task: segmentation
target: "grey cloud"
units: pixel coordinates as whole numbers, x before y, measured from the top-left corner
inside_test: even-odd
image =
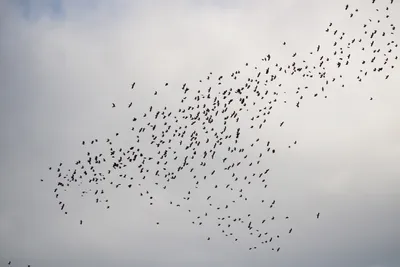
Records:
[[[319,43],[324,50],[333,41],[322,34],[330,21],[352,34],[357,34],[358,26],[345,19],[343,13],[344,1],[254,1],[247,1],[104,1],[63,1],[59,18],[49,7],[50,1],[31,1],[32,15],[28,20],[21,6],[7,0],[0,3],[0,192],[0,267],[10,258],[18,266],[119,266],[309,266],[346,267],[399,266],[400,189],[398,160],[400,156],[399,99],[399,78],[392,72],[391,79],[371,78],[359,84],[346,77],[347,86],[330,91],[328,100],[307,98],[301,108],[281,106],[276,108],[260,137],[270,140],[278,151],[259,168],[271,167],[268,197],[257,186],[249,189],[256,199],[277,199],[276,215],[291,215],[291,224],[278,224],[273,231],[284,232],[289,226],[294,228],[292,237],[282,238],[282,251],[278,253],[261,249],[251,253],[247,249],[249,242],[234,245],[209,223],[202,229],[191,225],[192,216],[183,210],[175,209],[162,202],[151,208],[135,192],[108,190],[112,209],[106,210],[79,196],[76,188],[63,196],[68,206],[69,216],[63,216],[52,193],[55,178],[46,169],[61,161],[71,169],[76,159],[83,159],[86,152],[80,144],[82,140],[99,139],[98,151],[106,151],[105,139],[121,131],[120,146],[129,146],[137,140],[126,133],[127,124],[134,115],[140,117],[150,105],[178,108],[181,85],[186,82],[195,90],[198,79],[205,79],[209,71],[226,76],[248,63],[252,66],[260,63],[259,59],[270,52],[274,61],[290,61],[294,52],[307,59],[307,53]],[[171,186],[171,194],[156,190],[158,199],[168,200],[186,189],[186,180]],[[236,214],[257,213],[260,217],[263,210],[255,204],[238,206]],[[359,6],[366,18],[375,16],[374,10],[362,1],[353,1],[350,6]],[[296,88],[301,80],[281,80],[289,88]],[[201,213],[206,210],[200,201],[192,206]],[[255,136],[252,132],[244,132],[250,144]],[[162,101],[156,102],[152,95],[157,89]],[[124,108],[131,100],[134,104],[130,113]],[[132,81],[137,81],[135,93],[129,90]],[[291,149],[286,149],[295,139],[299,143]],[[225,82],[227,88],[237,86],[234,82]],[[317,211],[321,211],[321,220],[314,220]],[[392,5],[393,17],[399,5]],[[111,110],[111,102],[117,103],[117,109]],[[284,39],[288,44],[285,49],[280,46]],[[277,127],[283,119],[286,123],[283,128]],[[206,236],[212,236],[213,242],[206,242]],[[170,85],[168,89],[162,89],[167,80]],[[162,222],[160,228],[154,225],[157,220]],[[395,24],[399,24],[399,18],[392,18]],[[219,166],[210,161],[210,168]],[[77,224],[82,217],[84,226]],[[358,74],[356,67],[350,74]],[[372,94],[375,101],[367,101]],[[245,74],[254,75],[249,69]]]

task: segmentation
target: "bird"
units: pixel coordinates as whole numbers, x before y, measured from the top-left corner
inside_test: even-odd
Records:
[[[131,88],[132,89],[134,89],[135,83],[136,82],[133,82]]]
[[[112,108],[115,108],[116,107],[115,103],[112,103]]]
[[[320,216],[320,213],[318,211],[317,216],[317,220]]]

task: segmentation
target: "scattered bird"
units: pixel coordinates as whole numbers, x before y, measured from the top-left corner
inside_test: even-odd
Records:
[[[362,83],[366,75],[386,79],[390,78],[392,62],[398,56],[393,54],[397,46],[391,39],[388,33],[396,31],[394,26],[383,28],[385,24],[371,19],[362,22],[361,9],[348,10],[350,5],[345,5],[349,20],[360,20],[360,36],[350,36],[330,21],[324,33],[328,41],[313,47],[311,51],[298,51],[288,54],[289,62],[273,62],[275,55],[264,56],[256,66],[250,68],[248,63],[227,75],[215,75],[210,71],[206,78],[197,79],[195,84],[185,83],[176,90],[182,95],[173,106],[168,106],[155,90],[151,100],[153,104],[141,114],[129,119],[129,127],[106,139],[104,151],[90,150],[91,145],[105,139],[95,139],[82,141],[87,157],[75,161],[74,167],[69,169],[61,164],[49,168],[56,176],[54,193],[61,210],[67,215],[68,205],[64,204],[62,195],[72,189],[77,189],[82,197],[92,197],[94,203],[108,209],[112,208],[107,195],[113,190],[129,190],[151,209],[164,199],[172,207],[194,216],[190,222],[194,227],[214,226],[225,237],[239,243],[241,239],[237,226],[243,224],[245,233],[253,242],[248,250],[256,250],[260,245],[273,246],[272,250],[280,251],[280,247],[274,246],[279,236],[268,230],[271,225],[281,223],[283,218],[275,213],[279,206],[267,199],[257,200],[260,205],[265,205],[265,215],[261,218],[252,214],[236,214],[238,203],[251,205],[255,198],[252,189],[269,190],[268,183],[272,178],[269,171],[269,156],[275,157],[278,146],[268,140],[263,129],[277,126],[267,123],[279,105],[293,105],[297,110],[303,107],[305,98],[311,101],[324,100],[335,88],[344,87],[343,78],[349,73],[349,65],[360,70],[353,78]],[[159,190],[172,193],[174,199],[157,197]],[[285,82],[291,77],[305,81],[297,85]],[[184,190],[180,194],[170,188],[181,183]],[[353,55],[362,51],[365,57],[356,60]],[[203,204],[207,210],[196,210],[196,204]],[[129,132],[129,147],[123,138]],[[290,223],[289,216],[285,216],[285,223]],[[383,11],[382,19],[390,12]],[[221,194],[227,198],[222,203]],[[155,224],[162,228],[158,220]],[[236,85],[227,84],[228,80]],[[236,82],[243,79],[243,84]],[[112,109],[117,105],[112,102]],[[283,126],[284,120],[278,126]]]

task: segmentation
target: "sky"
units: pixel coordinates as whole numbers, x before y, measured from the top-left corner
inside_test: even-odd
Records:
[[[255,113],[246,113],[241,120],[243,144],[249,146],[257,137],[263,142],[270,141],[277,152],[264,157],[258,170],[269,168],[267,192],[255,185],[246,187],[247,193],[256,199],[276,200],[276,206],[268,214],[278,217],[270,231],[281,234],[279,253],[261,245],[255,250],[248,250],[254,240],[249,237],[246,229],[235,229],[242,241],[234,242],[220,233],[211,214],[202,227],[192,224],[194,217],[208,211],[201,199],[209,194],[208,184],[196,191],[193,202],[186,204],[194,213],[169,205],[169,201],[180,202],[180,193],[188,191],[188,180],[182,177],[167,191],[157,190],[149,177],[141,186],[150,188],[157,202],[151,206],[139,196],[140,187],[132,190],[105,185],[111,209],[95,204],[92,197],[81,197],[77,186],[62,194],[62,200],[67,204],[68,216],[61,211],[53,191],[59,178],[49,168],[63,162],[63,168],[74,168],[76,160],[85,159],[88,148],[81,145],[82,140],[100,139],[90,150],[105,154],[109,147],[104,141],[112,136],[116,146],[127,147],[136,142],[136,134],[130,133],[133,115],[144,125],[150,120],[142,118],[149,108],[179,110],[183,83],[194,90],[208,90],[206,78],[212,71],[215,90],[234,88],[245,84],[228,78],[233,71],[240,70],[243,79],[257,75],[256,65],[263,72],[267,63],[260,60],[270,54],[273,62],[293,62],[292,55],[318,65],[319,56],[310,53],[321,45],[320,55],[332,55],[334,38],[326,29],[330,22],[349,39],[365,38],[363,26],[371,18],[371,29],[377,29],[380,41],[384,30],[389,40],[400,43],[399,34],[389,35],[388,24],[400,25],[399,1],[376,0],[374,5],[365,0],[329,1],[307,0],[186,1],[182,0],[124,1],[0,0],[0,267],[12,260],[12,266],[150,266],[173,266],[372,267],[400,267],[400,169],[397,164],[400,157],[400,75],[395,75],[400,63],[392,59],[398,50],[393,51],[384,73],[368,73],[360,83],[355,78],[366,65],[359,63],[365,55],[355,48],[344,76],[321,93],[319,80],[286,76],[278,79],[287,94],[288,105],[279,102],[261,131],[248,131],[249,120]],[[250,201],[233,208],[231,212],[243,217],[249,213],[259,216],[267,211],[262,205]],[[299,86],[309,86],[299,109],[295,105],[297,97],[294,93]],[[327,75],[338,77],[341,69],[328,65]],[[256,159],[262,147],[256,144],[249,156]],[[359,10],[351,20],[343,7]],[[221,162],[209,160],[209,169],[220,168]],[[253,169],[243,164],[238,173],[251,173]],[[153,147],[143,143],[141,150],[151,153]],[[228,193],[221,193],[215,203],[228,198]],[[225,76],[220,87],[215,85],[219,75]],[[376,46],[387,50],[385,42],[376,41]],[[376,53],[377,61],[383,62],[384,56]],[[226,151],[217,157],[231,157]],[[287,215],[291,220],[278,220]],[[224,175],[218,175],[218,179],[225,181]],[[132,175],[137,175],[137,169],[132,169]],[[294,233],[286,234],[290,227]]]

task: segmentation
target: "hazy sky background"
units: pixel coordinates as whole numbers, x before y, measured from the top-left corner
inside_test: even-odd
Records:
[[[89,199],[81,198],[75,188],[63,196],[69,207],[67,216],[60,211],[53,193],[56,176],[48,171],[48,167],[62,162],[73,169],[75,160],[84,158],[86,152],[81,145],[82,140],[99,139],[98,152],[108,148],[103,140],[117,132],[121,133],[120,146],[129,146],[133,138],[129,136],[130,122],[133,115],[140,117],[150,104],[158,108],[165,106],[178,107],[177,99],[182,97],[180,88],[186,81],[193,88],[212,71],[214,76],[227,75],[239,68],[245,74],[244,63],[257,67],[269,52],[274,62],[289,61],[294,51],[306,60],[319,43],[323,52],[331,53],[332,39],[324,33],[329,22],[349,35],[360,36],[360,23],[376,15],[375,8],[384,9],[390,1],[378,0],[372,9],[369,1],[271,0],[197,1],[184,0],[124,1],[0,0],[0,267],[5,266],[10,259],[14,266],[66,267],[71,266],[172,266],[371,267],[400,267],[400,118],[398,61],[388,63],[395,66],[388,81],[383,76],[367,76],[362,83],[355,82],[358,68],[352,69],[344,80],[346,86],[332,85],[327,99],[307,97],[298,110],[294,105],[277,107],[269,123],[258,136],[244,136],[249,140],[259,138],[273,141],[278,152],[265,159],[265,167],[271,168],[268,200],[277,199],[276,214],[291,216],[290,222],[277,223],[276,230],[282,232],[281,249],[279,253],[261,247],[254,251],[248,251],[249,241],[235,244],[221,235],[214,225],[192,226],[191,214],[161,202],[151,207],[138,196],[125,188],[108,193],[112,208],[108,210]],[[390,6],[391,23],[400,24],[400,4],[396,2]],[[343,10],[346,3],[361,10],[353,22]],[[242,214],[263,212],[256,206],[244,206],[237,209]],[[283,80],[289,91],[303,83],[300,79]],[[173,197],[161,191],[156,197],[163,200]],[[160,90],[158,101],[151,97],[155,89]],[[136,81],[136,91],[129,90],[132,81]],[[289,227],[294,229],[291,236],[284,235]],[[223,85],[227,87],[239,86],[231,81]],[[299,142],[294,148],[286,149],[295,140]],[[396,44],[400,42],[398,35],[391,35]],[[321,219],[315,220],[316,212],[321,212]],[[129,110],[125,107],[132,101],[134,107]],[[192,208],[203,212],[201,204]],[[117,103],[118,108],[111,109],[111,102]],[[254,196],[261,192],[254,186]],[[286,126],[278,127],[283,119]],[[307,85],[314,91],[312,81]],[[157,228],[155,221],[163,222]],[[212,242],[205,240],[211,234]]]

